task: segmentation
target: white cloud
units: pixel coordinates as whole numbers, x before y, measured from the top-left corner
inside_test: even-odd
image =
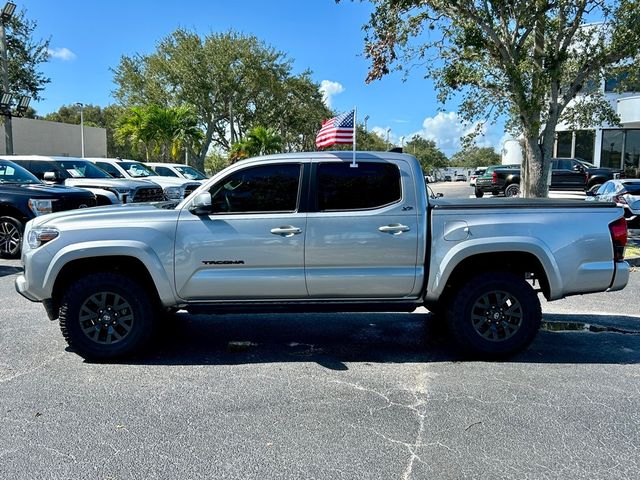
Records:
[[[76,54],[67,48],[62,47],[60,48],[49,48],[48,51],[49,55],[53,58],[56,58],[65,61],[71,61],[78,57]]]
[[[327,107],[331,108],[332,97],[343,92],[345,89],[341,83],[328,80],[321,80],[320,90],[323,96],[323,100]]]
[[[502,145],[502,137],[504,133],[502,126],[495,126],[484,124],[478,122],[471,124],[462,120],[456,112],[439,112],[436,116],[424,118],[422,130],[414,133],[407,136],[408,139],[417,134],[426,139],[434,141],[437,147],[443,151],[448,157],[461,149],[461,138],[479,128],[481,133],[475,138],[475,144],[481,147],[493,147],[498,153]]]

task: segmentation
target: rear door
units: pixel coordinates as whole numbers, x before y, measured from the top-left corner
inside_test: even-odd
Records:
[[[338,298],[400,298],[411,294],[415,284],[418,247],[418,230],[416,193],[412,181],[413,175],[407,162],[400,160],[358,162],[358,168],[352,168],[348,162],[330,161],[312,164],[311,210],[308,217],[305,259],[307,288],[311,297]]]
[[[175,255],[175,279],[178,295],[183,299],[195,301],[219,300],[298,299],[308,297],[304,275],[304,246],[307,214],[301,203],[301,188],[305,166],[302,162],[291,161],[258,165],[237,169],[215,183],[209,190],[212,197],[212,211],[210,215],[196,216],[184,208],[177,225]]]

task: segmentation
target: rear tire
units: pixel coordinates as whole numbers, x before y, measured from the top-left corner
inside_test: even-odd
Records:
[[[447,319],[450,330],[453,334],[463,353],[476,357],[493,359],[511,356],[526,348],[533,340],[539,329],[542,316],[540,302],[537,294],[523,278],[510,273],[490,272],[476,276],[462,286],[452,299],[447,312]]]
[[[519,195],[520,193],[520,189],[519,185],[514,183],[515,184],[511,184],[505,188],[505,197],[510,197],[508,198],[520,196]]]
[[[155,309],[149,299],[149,294],[137,283],[122,274],[103,272],[88,275],[78,280],[69,287],[61,300],[59,314],[60,328],[67,343],[81,356],[89,360],[108,360],[124,357],[143,350],[153,335]]]
[[[20,257],[23,238],[24,227],[17,219],[7,216],[2,216],[0,219],[0,257],[5,258],[10,258],[14,259]]]
[[[596,183],[589,187],[588,190],[589,192],[596,193],[598,189],[602,186],[602,183]]]
[[[476,198],[482,198],[484,196],[484,192],[476,188],[475,190],[475,194]]]

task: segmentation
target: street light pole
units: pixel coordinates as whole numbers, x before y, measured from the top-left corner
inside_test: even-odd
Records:
[[[9,93],[10,89],[8,70],[8,60],[6,40],[5,29],[5,24],[12,16],[16,8],[15,4],[11,2],[7,2],[0,14],[0,55],[2,63],[2,85],[4,93]],[[4,120],[5,144],[5,152],[9,155],[14,155],[13,147],[12,124],[11,114],[9,113]]]
[[[85,158],[85,151],[84,132],[83,111],[83,107],[84,107],[83,103],[79,102],[76,103],[80,110],[80,118],[81,140],[81,157]]]
[[[368,115],[367,114],[364,118],[364,131],[367,132],[367,125],[368,119],[371,117]]]

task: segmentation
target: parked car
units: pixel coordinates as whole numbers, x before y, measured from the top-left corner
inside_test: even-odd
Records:
[[[470,178],[469,182],[470,186],[475,186],[476,182],[476,179],[484,174],[486,170],[486,168],[479,168],[474,171],[474,172],[470,177]]]
[[[150,341],[161,311],[183,308],[192,313],[312,311],[412,311],[421,305],[441,313],[464,353],[482,357],[503,357],[520,351],[534,339],[542,319],[539,291],[550,301],[574,295],[623,289],[629,280],[629,265],[624,260],[627,231],[622,209],[612,204],[580,201],[498,200],[484,207],[476,201],[433,199],[428,195],[421,167],[414,156],[388,152],[357,152],[357,168],[351,168],[352,152],[302,152],[245,159],[216,174],[198,193],[173,206],[162,203],[116,208],[107,207],[89,212],[78,211],[37,218],[27,224],[26,233],[31,240],[23,248],[24,272],[16,278],[16,290],[32,301],[43,302],[50,319],[58,318],[66,341],[78,354],[95,359],[109,359],[137,353]]]
[[[20,254],[23,237],[24,226],[29,220],[45,214],[78,208],[92,207],[96,205],[96,199],[94,194],[86,190],[68,187],[52,186],[45,184],[28,171],[16,164],[6,160],[0,160],[0,257],[17,258]]]
[[[451,182],[452,180],[452,179],[451,175],[444,175],[444,181],[447,182]]]
[[[459,181],[466,182],[466,176],[463,174],[456,174],[455,177],[455,181]]]
[[[186,164],[153,162],[145,162],[145,164],[155,171],[159,175],[169,177],[183,178],[189,180],[205,181],[209,178],[202,172]]]
[[[98,205],[106,205],[122,203],[160,201],[165,200],[162,188],[157,184],[147,180],[116,179],[86,159],[72,157],[24,156],[17,155],[0,157],[13,161],[28,170],[41,180],[47,183],[71,186],[87,189],[95,194]]]
[[[144,164],[134,160],[98,158],[87,158],[114,178],[121,178],[141,180],[150,180],[162,187],[164,195],[167,200],[180,200],[188,196],[200,186],[201,182],[196,182],[182,178],[161,176]]]
[[[619,178],[624,175],[621,170],[595,166],[583,160],[574,158],[552,158],[551,162],[552,172],[550,190],[585,191],[596,191],[602,183],[610,179]],[[475,193],[476,197],[482,197],[486,192],[495,195],[503,194],[508,197],[518,196],[520,192],[520,165],[491,166],[483,176],[476,179]]]
[[[601,185],[597,191],[593,192],[587,192],[587,200],[592,200],[604,202],[613,202],[624,208],[624,215],[630,226],[637,228],[640,227],[640,179],[625,179],[621,180],[610,180]]]

